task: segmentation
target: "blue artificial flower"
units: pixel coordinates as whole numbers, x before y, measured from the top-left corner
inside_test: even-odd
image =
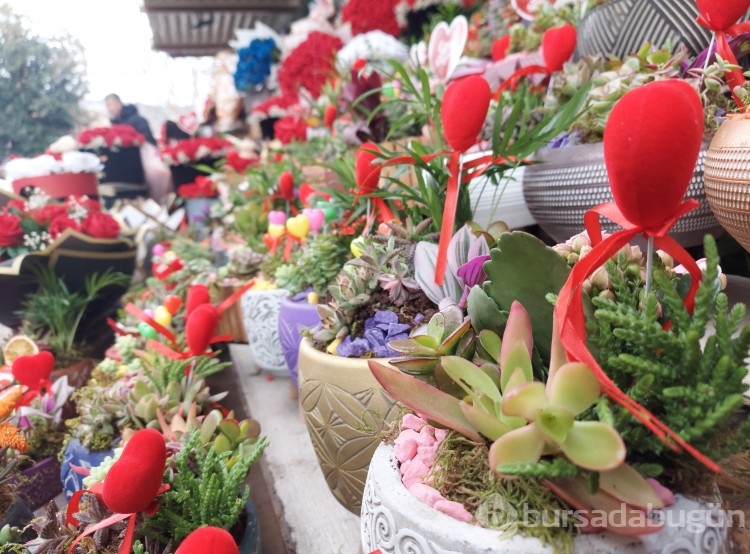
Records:
[[[270,38],[264,39],[254,39],[248,46],[243,48],[238,51],[239,60],[237,66],[234,77],[235,81],[235,85],[237,89],[243,91],[247,90],[253,86],[257,86],[263,83],[270,74],[274,55],[276,47],[274,40]]]

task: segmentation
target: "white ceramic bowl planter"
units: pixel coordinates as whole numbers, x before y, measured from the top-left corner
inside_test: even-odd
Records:
[[[552,548],[533,538],[526,538],[510,532],[501,538],[502,532],[464,523],[433,509],[416,498],[403,485],[392,446],[382,444],[378,447],[371,462],[365,488],[361,513],[361,529],[362,551],[367,554],[379,549],[382,554],[487,554],[501,552],[505,554],[552,554]],[[659,511],[666,525],[659,532],[639,537],[618,536],[608,532],[576,536],[573,549],[576,554],[716,554],[724,553],[728,522],[728,515],[715,505],[703,504],[678,495],[672,506]]]

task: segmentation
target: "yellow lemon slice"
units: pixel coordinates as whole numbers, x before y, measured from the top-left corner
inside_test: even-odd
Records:
[[[4,360],[6,365],[11,365],[15,359],[21,356],[34,355],[38,354],[39,350],[36,344],[32,339],[25,335],[16,335],[10,339],[3,348],[2,353],[3,351]]]

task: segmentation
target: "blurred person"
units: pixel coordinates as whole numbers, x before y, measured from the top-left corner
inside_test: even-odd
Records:
[[[136,106],[132,104],[124,104],[117,94],[110,94],[105,97],[105,104],[110,116],[110,121],[113,125],[120,124],[128,125],[134,128],[145,137],[150,144],[156,145],[156,141],[151,131],[148,121],[138,113]]]

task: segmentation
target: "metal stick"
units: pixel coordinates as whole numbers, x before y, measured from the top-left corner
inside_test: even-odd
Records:
[[[653,263],[654,249],[654,237],[649,237],[647,247],[647,256],[646,275],[645,294],[644,301],[648,296],[651,290],[652,282]]]

